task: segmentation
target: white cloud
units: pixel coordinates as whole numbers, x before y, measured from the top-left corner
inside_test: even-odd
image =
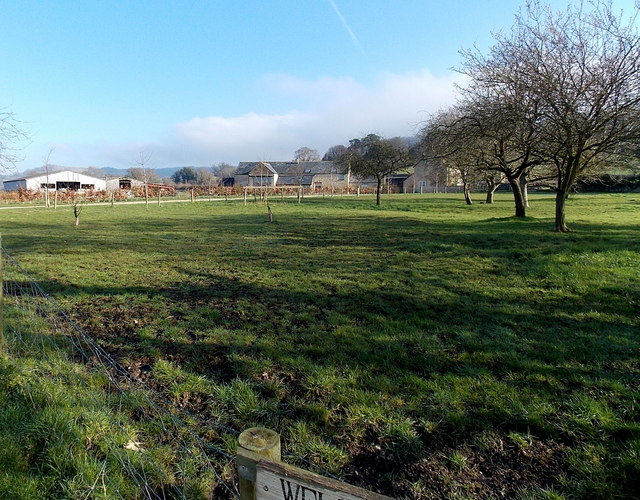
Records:
[[[314,80],[306,80],[286,75],[272,75],[265,80],[271,91],[289,96],[293,102],[306,104],[305,111],[291,111],[284,114],[264,114],[250,113],[233,117],[212,116],[196,118],[176,125],[175,130],[179,141],[192,151],[206,154],[213,161],[217,158],[227,161],[282,160],[291,158],[296,149],[304,145],[317,149],[322,153],[333,144],[346,144],[349,139],[373,132],[384,136],[413,135],[427,114],[453,102],[455,75],[437,77],[426,71],[404,75],[386,74],[374,85],[367,87],[349,78],[321,78]]]
[[[249,112],[235,116],[202,116],[169,126],[163,136],[134,138],[126,142],[106,141],[84,144],[56,143],[52,163],[74,166],[96,165],[123,168],[131,167],[140,151],[153,152],[151,167],[190,165],[204,166],[223,161],[232,163],[261,160],[271,161],[291,159],[295,150],[304,145],[316,149],[322,154],[333,144],[347,144],[350,139],[372,133],[387,137],[413,135],[430,112],[452,103],[454,99],[454,82],[461,80],[458,75],[435,76],[425,70],[407,74],[383,74],[376,82],[366,85],[351,78],[335,78],[325,77],[309,80],[287,75],[268,75],[261,81],[264,101],[274,108],[285,107],[282,112],[267,114]],[[22,169],[42,165],[42,159],[52,144],[33,145],[30,161],[22,162]]]

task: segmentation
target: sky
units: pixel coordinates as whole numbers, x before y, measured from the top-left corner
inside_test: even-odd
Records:
[[[222,162],[292,160],[296,149],[306,145],[322,154],[331,146],[373,133],[386,137],[415,135],[428,115],[454,102],[456,85],[464,82],[455,68],[461,64],[460,50],[476,47],[485,52],[491,46],[493,32],[508,31],[522,3],[517,1],[433,0],[137,0],[0,0],[0,58],[0,110],[12,111],[30,137],[22,146],[17,171],[38,167],[46,163],[78,168],[87,166],[132,168],[142,152],[152,155],[147,167],[209,166]],[[614,10],[632,14],[635,0],[613,0]],[[564,8],[567,0],[550,0],[553,7]]]

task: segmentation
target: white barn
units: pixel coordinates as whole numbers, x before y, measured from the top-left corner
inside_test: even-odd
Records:
[[[71,171],[63,171],[53,173],[36,175],[19,179],[8,180],[3,182],[4,191],[12,191],[21,189],[28,190],[44,190],[47,188],[53,190],[71,190],[75,191],[88,190],[106,190],[106,180]]]

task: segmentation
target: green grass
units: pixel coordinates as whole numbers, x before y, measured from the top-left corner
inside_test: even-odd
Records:
[[[192,499],[208,499],[220,482],[206,467],[202,454],[192,443],[189,449],[177,446],[167,439],[167,432],[177,438],[183,431],[168,421],[161,422],[161,415],[140,390],[117,391],[104,369],[93,369],[72,361],[72,349],[51,328],[48,321],[25,317],[18,309],[8,307],[5,311],[9,331],[0,360],[0,480],[0,499],[128,499],[143,498],[143,491],[150,491],[161,497]],[[154,420],[140,419],[140,415],[153,416]]]
[[[510,197],[500,194],[495,205],[464,205],[459,195],[385,196],[381,207],[374,207],[371,198],[308,198],[302,203],[272,201],[274,222],[268,224],[264,205],[220,202],[83,208],[80,226],[74,228],[71,210],[10,210],[0,214],[3,244],[57,301],[126,366],[150,365],[149,380],[177,404],[238,429],[260,424],[280,431],[287,449],[348,480],[401,498],[490,497],[505,491],[512,498],[632,498],[640,488],[640,419],[638,410],[640,370],[640,195],[578,195],[569,199],[567,219],[574,233],[553,233],[553,196],[533,194],[527,219],[513,219]]]

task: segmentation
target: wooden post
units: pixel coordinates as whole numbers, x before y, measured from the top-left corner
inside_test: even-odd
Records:
[[[145,181],[145,186],[144,184],[145,190],[145,205],[148,210],[149,197],[148,194],[148,186],[146,182]]]
[[[356,196],[359,197],[360,195],[360,185],[357,186]]]
[[[245,186],[244,191],[244,204],[246,207],[247,203],[247,189]]]
[[[250,428],[240,434],[238,442],[238,456],[241,456],[243,451],[258,455],[272,461],[279,462],[281,459],[281,444],[280,435],[274,431],[263,428]],[[256,486],[255,482],[245,478],[242,469],[245,465],[239,464],[239,472],[240,500],[256,500]]]
[[[300,203],[301,203],[301,187],[298,187],[297,194],[297,202]]]
[[[236,461],[238,471],[240,500],[328,500],[332,499],[359,500],[394,500],[388,497],[336,480],[327,478],[281,462],[281,453],[280,436],[272,430],[261,428],[252,428],[240,433]]]
[[[159,207],[161,203],[161,190],[159,187],[158,192],[158,194],[157,203]]]
[[[114,207],[115,192],[112,192],[111,195],[111,207]]]

